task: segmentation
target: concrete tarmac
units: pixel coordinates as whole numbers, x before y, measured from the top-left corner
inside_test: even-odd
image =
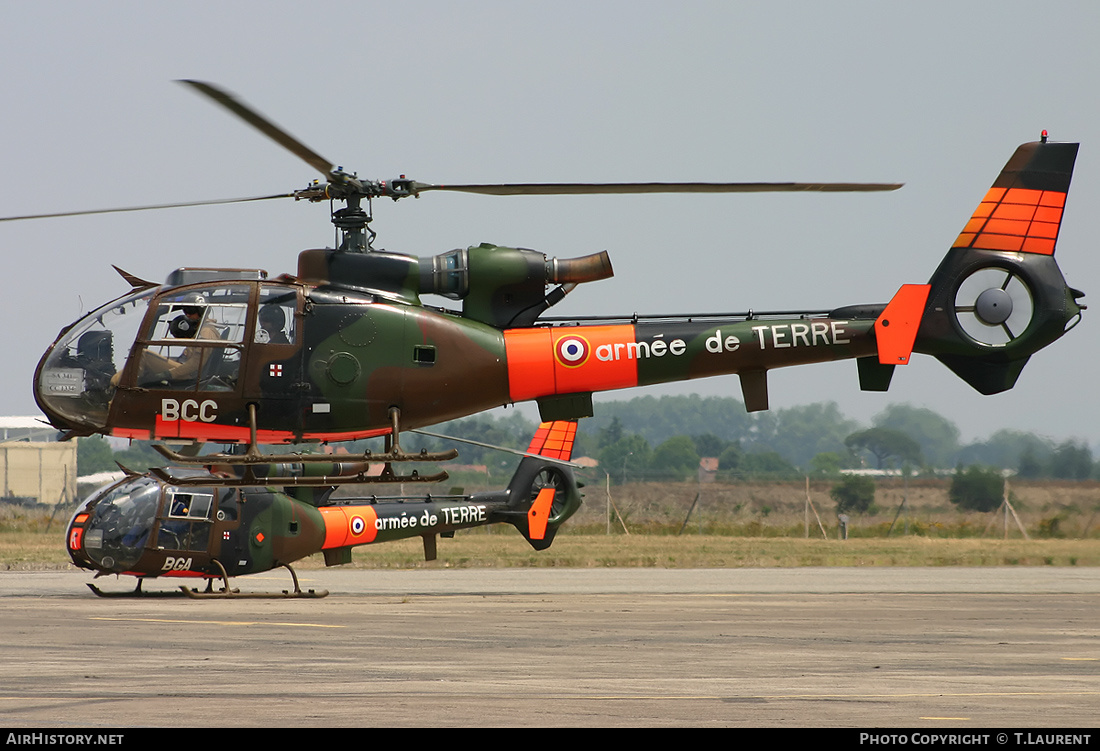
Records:
[[[184,598],[100,599],[83,586],[92,576],[82,572],[0,572],[0,725],[7,727],[89,728],[93,727],[582,726],[1014,728],[1095,726],[1100,715],[1100,569],[1014,568],[880,568],[671,570],[663,569],[538,569],[312,570],[299,573],[303,587],[330,590],[327,599],[190,601]],[[290,584],[285,571],[234,580],[245,591],[279,591]],[[99,579],[101,589],[132,590],[133,579]],[[146,591],[170,591],[173,581],[148,582]]]

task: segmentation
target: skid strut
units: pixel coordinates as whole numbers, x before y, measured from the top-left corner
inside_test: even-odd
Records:
[[[313,599],[325,597],[329,594],[327,590],[302,590],[295,572],[289,564],[282,564],[289,572],[293,581],[293,591],[283,589],[281,593],[243,593],[238,589],[230,588],[228,577],[221,563],[214,558],[213,562],[219,570],[222,583],[222,589],[218,590],[213,589],[213,579],[209,580],[206,591],[201,592],[186,586],[181,586],[182,593],[193,599],[231,599],[235,598],[274,599],[294,598]]]
[[[454,449],[442,452],[426,452],[406,453],[400,447],[398,436],[400,429],[400,409],[390,409],[391,432],[386,438],[386,449],[380,453],[366,451],[361,455],[348,455],[340,458],[347,460],[350,471],[337,475],[291,477],[272,479],[257,475],[253,468],[260,465],[285,464],[333,464],[333,456],[325,454],[262,454],[256,442],[256,406],[249,404],[249,415],[252,440],[244,454],[230,454],[222,453],[186,456],[158,444],[153,447],[163,456],[176,464],[191,465],[243,467],[241,476],[215,479],[208,478],[175,477],[168,469],[154,468],[150,470],[157,478],[174,485],[238,486],[243,487],[272,484],[288,486],[304,486],[323,487],[347,484],[424,482],[439,482],[448,478],[446,471],[424,476],[415,470],[407,475],[398,475],[393,470],[393,462],[444,462],[455,458],[459,453]],[[371,463],[384,465],[380,475],[369,475],[367,470]]]

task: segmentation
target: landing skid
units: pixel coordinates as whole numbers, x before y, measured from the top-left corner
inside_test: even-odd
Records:
[[[179,587],[183,594],[192,599],[230,599],[239,598],[262,599],[289,599],[293,598],[308,599],[317,599],[325,597],[330,593],[326,590],[311,590],[303,591],[300,587],[296,574],[289,564],[282,564],[292,576],[294,591],[284,590],[280,593],[241,593],[239,589],[232,589],[229,585],[228,577],[223,566],[216,559],[212,562],[217,565],[221,573],[222,585],[221,589],[215,590],[213,586],[213,579],[208,580],[207,589],[202,591],[184,586]]]
[[[183,594],[174,590],[162,591],[146,592],[142,590],[142,585],[143,579],[139,578],[135,589],[131,591],[115,592],[110,592],[99,589],[95,584],[88,582],[87,585],[96,596],[106,598],[121,598],[178,597]]]
[[[302,590],[295,572],[288,563],[282,565],[290,572],[293,582],[293,591],[283,589],[281,593],[241,593],[239,589],[234,589],[229,586],[228,577],[221,563],[214,558],[213,563],[219,568],[222,585],[220,589],[214,590],[213,578],[207,580],[207,586],[205,592],[182,585],[176,590],[146,592],[142,590],[143,577],[138,579],[136,587],[132,591],[112,592],[102,590],[89,581],[87,585],[96,596],[106,598],[140,598],[177,597],[186,596],[192,599],[225,599],[236,598],[267,599],[317,599],[325,597],[330,593],[326,590]]]

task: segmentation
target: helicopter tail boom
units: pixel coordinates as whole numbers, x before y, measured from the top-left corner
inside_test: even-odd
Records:
[[[374,496],[368,502],[325,506],[318,510],[322,518],[325,538],[323,547],[328,565],[347,562],[346,552],[353,547],[417,536],[432,538],[430,559],[434,557],[434,536],[452,535],[455,530],[497,523],[511,523],[538,551],[550,547],[557,528],[579,508],[581,501],[578,485],[568,464],[577,427],[575,422],[560,421],[541,425],[506,489],[463,495],[431,495],[415,498],[389,498]]]

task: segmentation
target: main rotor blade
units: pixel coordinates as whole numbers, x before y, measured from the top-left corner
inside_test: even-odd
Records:
[[[0,222],[24,220],[118,213],[176,208],[251,202],[294,197],[293,193],[242,198],[220,199],[175,203],[76,211],[42,214],[6,217],[0,217]]]
[[[601,194],[690,193],[802,192],[810,191],[823,192],[857,192],[890,191],[903,187],[901,183],[770,183],[647,182],[643,183],[535,183],[501,184],[437,185],[414,183],[410,186],[411,192],[416,193],[434,190],[462,192],[492,195],[576,195]]]
[[[298,156],[327,177],[332,173],[334,165],[306,146],[300,141],[233,96],[209,83],[193,80],[180,79],[179,83],[193,87],[197,91],[230,111],[282,146]]]

